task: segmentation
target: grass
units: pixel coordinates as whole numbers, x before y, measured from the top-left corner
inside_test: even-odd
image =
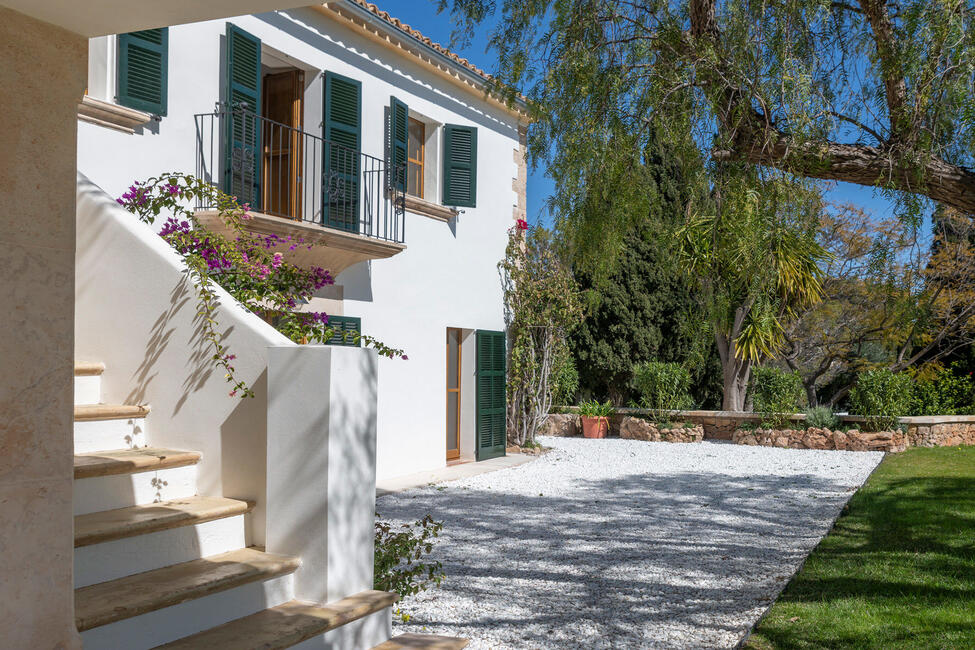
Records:
[[[829,535],[823,539],[756,629],[746,646],[750,650],[825,648],[975,648],[975,447],[914,449],[887,457],[851,501]]]

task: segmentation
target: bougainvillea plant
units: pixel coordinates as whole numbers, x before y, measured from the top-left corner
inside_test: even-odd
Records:
[[[235,357],[222,342],[215,316],[218,297],[213,285],[218,284],[247,309],[265,318],[282,333],[297,343],[328,343],[336,336],[356,344],[361,341],[386,357],[407,359],[403,351],[392,348],[371,337],[357,332],[343,332],[330,326],[327,313],[300,310],[320,288],[335,282],[327,270],[317,267],[303,268],[289,262],[285,254],[298,248],[314,246],[299,238],[248,232],[243,224],[251,218],[248,205],[221,191],[210,183],[188,174],[168,173],[132,185],[117,201],[146,224],[153,224],[157,218],[165,218],[159,235],[181,255],[198,296],[198,311],[203,337],[211,349],[213,362],[224,371],[227,381],[233,385],[229,396],[252,397],[254,391],[235,375],[233,363]],[[198,221],[192,208],[194,204],[211,205],[227,228],[226,234],[217,233]]]

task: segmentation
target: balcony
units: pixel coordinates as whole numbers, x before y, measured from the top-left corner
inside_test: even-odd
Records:
[[[230,109],[218,108],[214,113],[196,114],[196,175],[217,185],[225,192],[250,205],[252,218],[244,223],[246,229],[257,234],[299,238],[306,244],[282,253],[297,265],[321,265],[335,275],[352,265],[366,260],[389,258],[405,249],[404,196],[400,184],[394,183],[394,176],[405,178],[405,169],[393,169],[389,162],[256,114],[244,107]],[[196,207],[197,219],[216,231],[228,231],[212,206],[199,201]]]

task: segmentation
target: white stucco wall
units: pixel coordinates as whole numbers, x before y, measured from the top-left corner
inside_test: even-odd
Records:
[[[223,342],[236,357],[234,364],[236,375],[253,389],[255,398],[241,399],[228,396],[231,386],[212,362],[209,344],[200,336],[195,289],[186,277],[183,261],[156,233],[156,229],[142,223],[84,177],[79,174],[75,307],[75,359],[106,364],[101,386],[102,400],[110,404],[148,404],[151,409],[146,419],[148,438],[143,444],[202,452],[196,484],[201,495],[222,496],[256,500],[249,538],[252,543],[265,543],[266,471],[267,347],[275,346],[299,347],[239,304],[221,288],[216,287],[219,303],[215,315]]]
[[[384,155],[384,113],[393,94],[428,121],[478,127],[477,208],[468,208],[449,224],[408,212],[405,231],[407,249],[393,258],[363,263],[345,270],[336,280],[344,289],[344,315],[362,317],[363,331],[407,352],[409,361],[379,359],[377,476],[381,479],[445,465],[445,345],[446,327],[503,330],[500,279],[495,265],[502,258],[517,197],[511,182],[518,172],[511,152],[518,147],[517,118],[473,93],[462,90],[422,66],[418,60],[369,40],[310,8],[229,19],[261,40],[265,50],[285,55],[306,71],[305,131],[321,133],[322,83],[317,71],[330,70],[362,82],[362,150],[381,159]],[[220,98],[223,41],[226,21],[218,20],[170,28],[168,115],[132,136],[87,123],[79,124],[79,169],[112,194],[118,196],[135,180],[170,171],[194,171],[195,113],[209,112]]]

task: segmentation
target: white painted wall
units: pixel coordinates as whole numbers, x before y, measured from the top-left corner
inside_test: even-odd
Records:
[[[75,349],[78,360],[105,362],[101,393],[105,403],[150,404],[151,410],[146,419],[150,438],[140,443],[202,452],[198,476],[199,494],[257,500],[252,520],[251,540],[264,543],[264,520],[266,457],[267,346],[274,345],[297,346],[255,315],[240,307],[230,295],[216,286],[220,302],[215,316],[226,345],[238,358],[233,362],[238,376],[254,388],[256,397],[244,400],[229,397],[230,386],[210,359],[212,353],[198,331],[195,290],[186,278],[181,258],[150,228],[79,173],[75,310]]]
[[[262,40],[264,47],[291,57],[308,70],[330,70],[362,81],[363,152],[379,157],[384,155],[384,113],[393,94],[427,121],[478,126],[477,208],[468,208],[450,224],[408,212],[406,219],[406,250],[393,258],[359,264],[346,270],[336,279],[344,288],[343,314],[362,317],[364,331],[388,344],[405,349],[409,361],[379,359],[379,385],[377,475],[381,479],[445,465],[445,328],[503,330],[500,281],[495,264],[502,258],[517,197],[511,183],[517,172],[512,152],[518,146],[517,119],[477,95],[463,91],[424,68],[415,59],[362,37],[311,8],[229,19]],[[225,21],[220,20],[170,28],[169,115],[133,136],[85,123],[79,124],[79,169],[116,197],[133,181],[168,171],[194,172],[194,113],[210,112],[220,96]],[[321,133],[321,79],[306,72],[305,130]]]

